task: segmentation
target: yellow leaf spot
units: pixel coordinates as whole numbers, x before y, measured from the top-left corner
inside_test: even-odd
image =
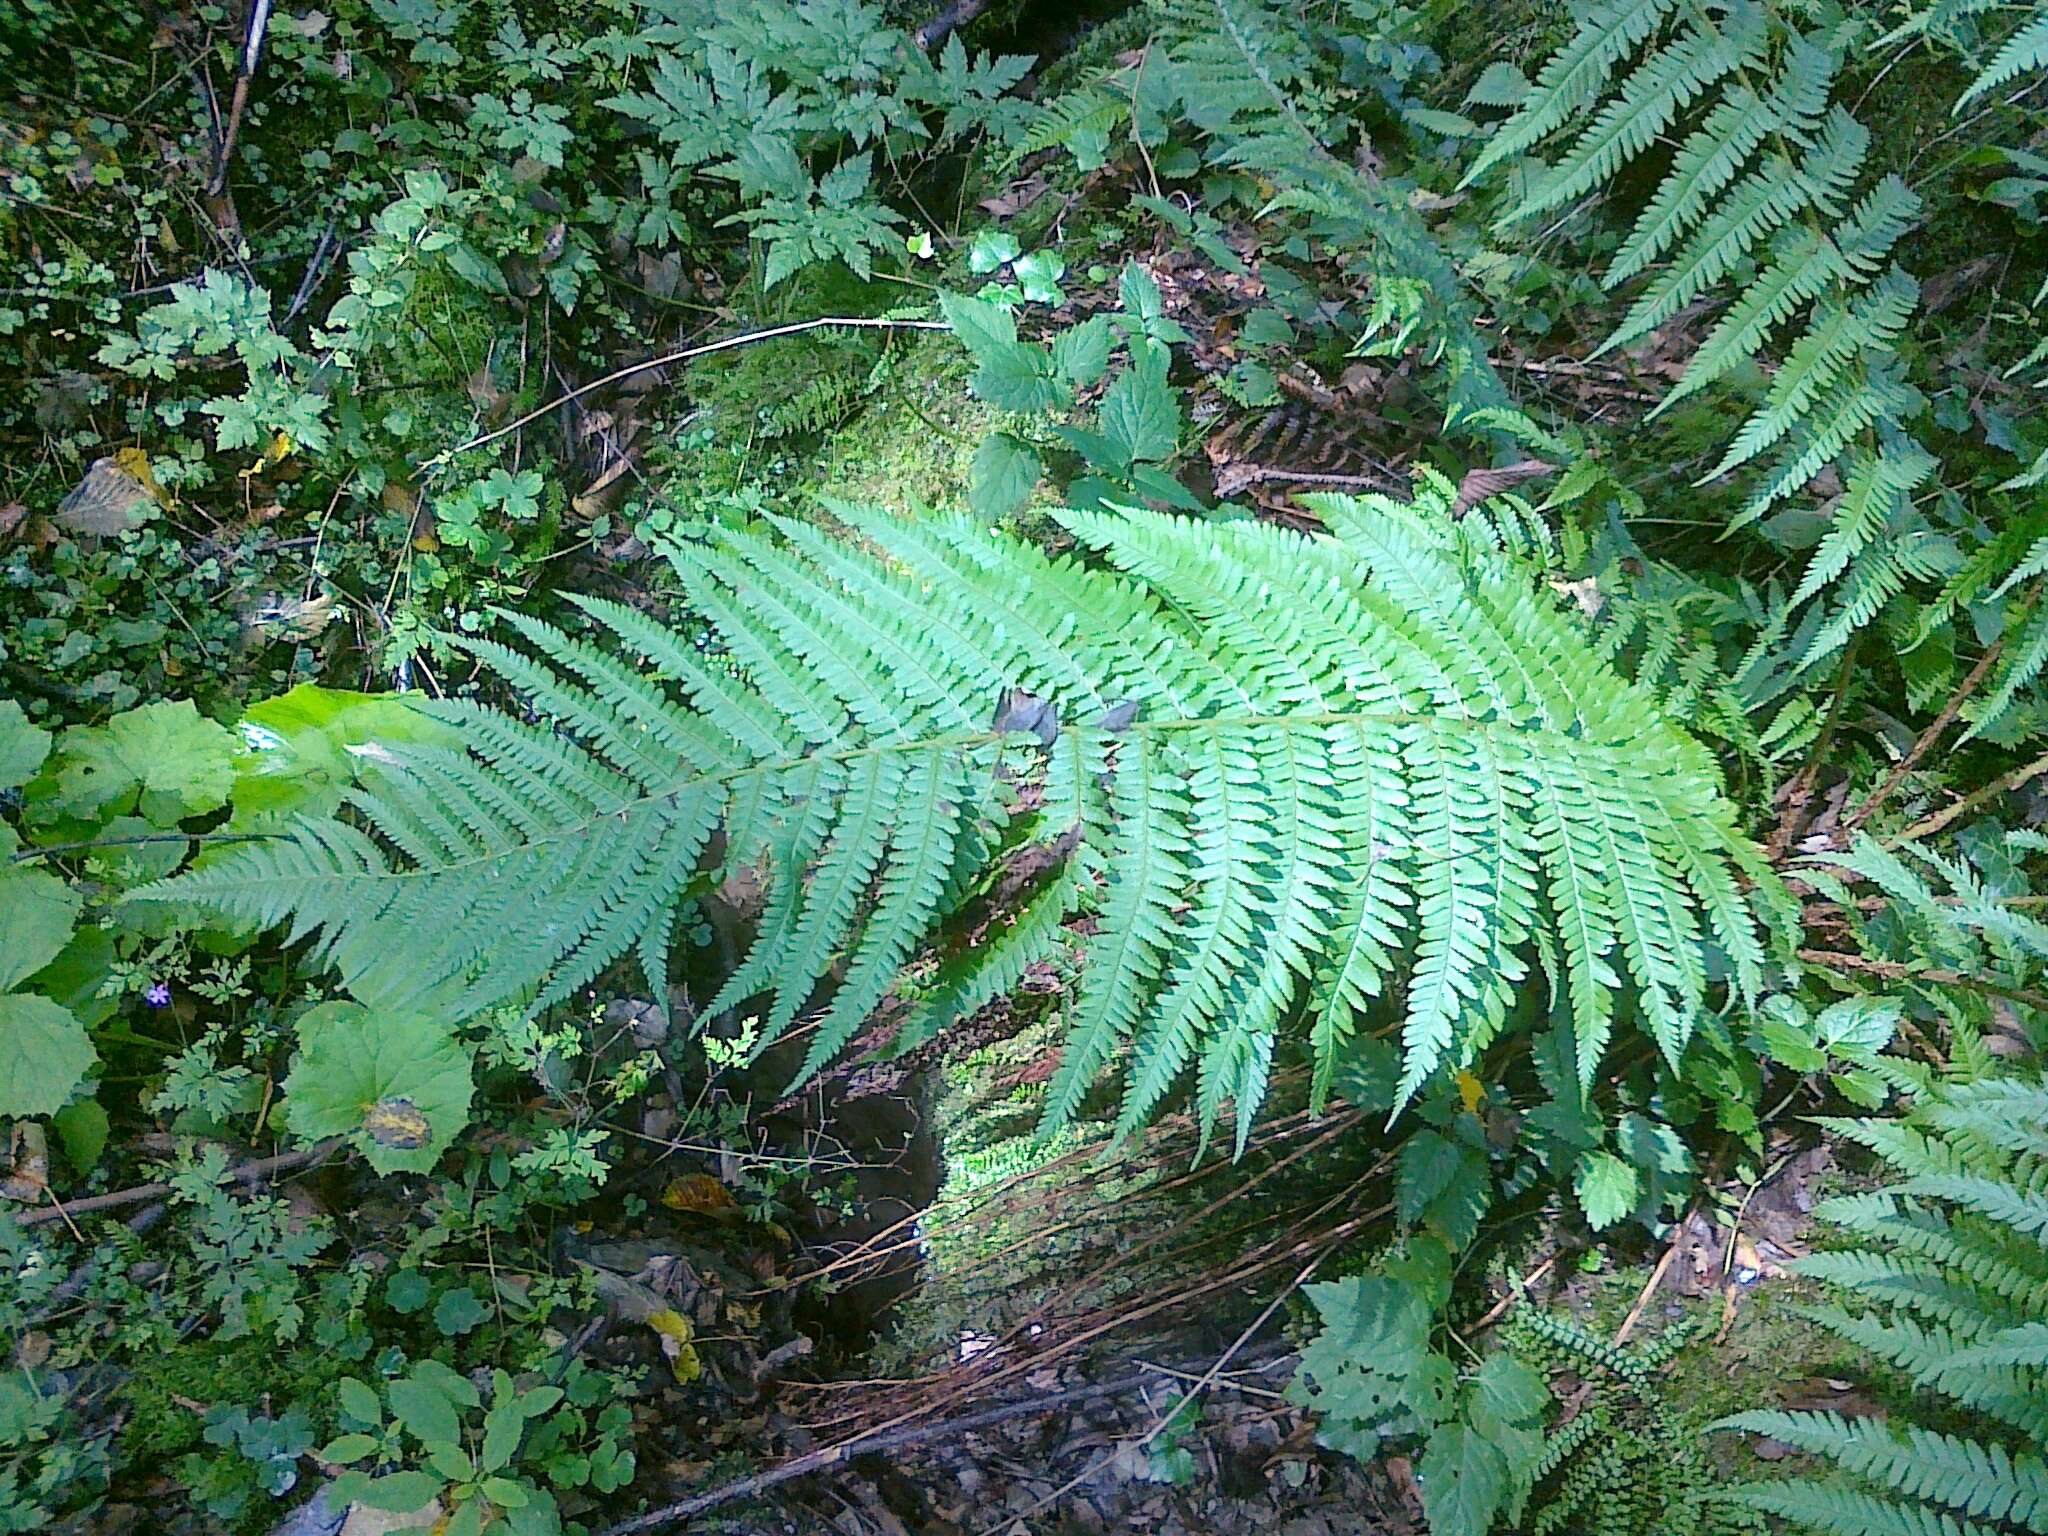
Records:
[[[1477,1114],[1486,1097],[1485,1085],[1469,1070],[1461,1070],[1454,1075],[1464,1109],[1467,1113]]]

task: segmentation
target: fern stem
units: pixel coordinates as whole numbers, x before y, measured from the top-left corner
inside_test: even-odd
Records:
[[[578,398],[642,372],[771,339],[825,328],[943,330],[952,329],[946,321],[871,317],[820,317],[742,334],[663,354],[625,367],[570,390],[493,431],[470,438],[428,459],[419,466],[422,474],[442,466],[462,454],[506,437]]]
[[[1981,787],[1945,809],[1915,823],[1894,837],[1883,840],[1888,848],[1926,838],[1987,803],[2022,787],[2048,771],[2048,755],[2043,755]]]

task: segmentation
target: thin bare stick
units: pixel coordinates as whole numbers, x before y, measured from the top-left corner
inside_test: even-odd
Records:
[[[2043,755],[1987,784],[1941,811],[1915,823],[1894,837],[1885,840],[1888,847],[1919,840],[1933,835],[1957,820],[2000,796],[2020,788],[2048,771],[2048,755]]]
[[[1917,738],[1908,752],[1891,770],[1884,781],[1843,822],[1844,831],[1854,833],[1889,799],[1957,717],[1961,708],[1985,678],[2002,650],[2004,639],[2003,635],[1988,647],[1970,672],[1952,694],[1935,719]]]
[[[1641,1319],[1647,1306],[1679,1252],[1685,1237],[1690,1214],[1682,1220],[1634,1304],[1617,1331],[1614,1342],[1617,1347],[1625,1343]]]
[[[869,1432],[797,1457],[768,1470],[655,1509],[605,1528],[599,1536],[634,1536],[673,1525],[730,1502],[753,1497],[779,1485],[840,1464],[858,1456],[899,1449],[1078,1404],[1136,1392],[1147,1383],[1149,1370],[1114,1382],[1066,1390],[956,1418],[935,1420],[888,1432]]]
[[[574,400],[633,375],[642,372],[763,341],[823,328],[951,330],[945,321],[856,317],[822,317],[738,335],[661,355],[625,367],[569,391],[497,429],[465,441],[434,456],[419,467],[424,471],[446,464],[459,455],[511,435]]]
[[[1490,1326],[1501,1318],[1536,1284],[1556,1266],[1555,1256],[1545,1260],[1528,1274],[1513,1284],[1507,1295],[1501,1298],[1466,1331],[1476,1333]]]
[[[153,1182],[70,1202],[69,1206],[21,1213],[14,1218],[21,1226],[34,1226],[58,1219],[61,1214],[68,1221],[74,1217],[164,1198],[173,1191],[168,1182]],[[344,1145],[344,1138],[334,1137],[323,1141],[310,1148],[251,1161],[228,1170],[226,1177],[235,1183],[256,1183],[275,1174],[313,1165],[324,1160]]]

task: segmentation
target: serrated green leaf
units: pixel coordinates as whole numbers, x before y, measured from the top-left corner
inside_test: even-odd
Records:
[[[376,1509],[397,1512],[408,1512],[424,1509],[438,1497],[444,1485],[442,1480],[420,1471],[403,1471],[375,1479],[358,1495],[358,1501]]]
[[[65,733],[57,757],[57,786],[63,810],[84,819],[137,812],[159,827],[172,827],[186,817],[213,811],[226,803],[234,784],[235,737],[227,728],[201,715],[189,700],[151,703],[112,718],[102,726],[79,728]]]
[[[1550,1402],[1550,1394],[1543,1376],[1514,1355],[1506,1352],[1496,1352],[1488,1357],[1471,1380],[1476,1402],[1484,1405],[1486,1411],[1502,1422],[1516,1424],[1536,1419]]]
[[[1037,455],[1029,447],[1004,433],[994,433],[983,440],[974,457],[970,487],[970,499],[975,515],[992,522],[1026,504],[1044,469]]]
[[[1112,382],[1103,398],[1100,420],[1100,432],[1114,444],[1119,457],[1117,468],[1125,471],[1138,462],[1161,462],[1171,457],[1178,445],[1182,422],[1179,404],[1167,381],[1167,354],[1163,347],[1149,346],[1140,350],[1129,368]]]
[[[1628,1216],[1633,1211],[1640,1195],[1639,1178],[1635,1168],[1609,1152],[1593,1151],[1582,1155],[1575,1170],[1574,1188],[1587,1219],[1595,1231],[1603,1230]]]
[[[17,701],[0,699],[0,790],[11,789],[26,783],[32,778],[48,754],[53,739],[51,733],[32,725]]]
[[[49,965],[68,943],[81,908],[80,897],[63,881],[38,869],[0,869],[0,960],[0,991],[13,986]]]
[[[1454,1421],[1439,1426],[1430,1436],[1416,1469],[1431,1536],[1486,1536],[1508,1491],[1508,1467],[1501,1451],[1467,1424]]]
[[[1000,409],[1032,413],[1064,406],[1071,398],[1067,384],[1054,373],[1050,355],[1042,348],[1018,340],[1013,316],[993,303],[950,293],[940,294],[941,308],[957,337],[965,344],[979,365],[971,381],[975,393]]]
[[[84,1027],[71,1012],[49,999],[33,994],[0,994],[0,1116],[46,1116],[60,1110],[98,1058]]]
[[[287,1124],[303,1139],[347,1136],[379,1173],[428,1172],[467,1122],[472,1089],[470,1056],[447,1025],[421,1018],[372,1012],[358,1004],[337,1002],[320,1005],[298,1020],[300,1050],[285,1084]],[[372,1118],[382,1105],[387,1113],[400,1104],[423,1120],[428,1134],[420,1146],[399,1145],[372,1135]]]
[[[1098,315],[1061,333],[1052,341],[1051,354],[1055,370],[1069,383],[1079,389],[1095,383],[1107,368],[1113,344],[1113,333],[1107,317]]]

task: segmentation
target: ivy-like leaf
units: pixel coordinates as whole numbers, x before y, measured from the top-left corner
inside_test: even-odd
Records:
[[[467,1121],[472,1089],[470,1056],[445,1025],[388,1013],[375,1013],[355,1003],[329,1003],[313,1009],[298,1022],[301,1050],[285,1083],[288,1125],[303,1139],[347,1136],[379,1173],[429,1171]],[[429,1135],[422,1146],[396,1145],[405,1138],[374,1135],[401,1100],[426,1123]]]
[[[19,704],[10,699],[0,701],[0,790],[11,789],[27,782],[35,773],[47,755],[52,741],[51,733],[31,725]]]
[[[80,910],[80,899],[64,882],[40,870],[14,869],[0,872],[0,965],[0,989],[10,988],[48,965],[62,950],[69,939]]]
[[[151,703],[114,717],[104,725],[67,731],[58,754],[58,788],[66,811],[88,817],[137,812],[159,827],[171,827],[184,818],[209,812],[225,804],[234,785],[234,736],[227,728],[201,715],[190,700]]]
[[[46,998],[32,994],[0,994],[0,1116],[45,1116],[61,1109],[97,1058],[84,1026],[68,1010]]]

